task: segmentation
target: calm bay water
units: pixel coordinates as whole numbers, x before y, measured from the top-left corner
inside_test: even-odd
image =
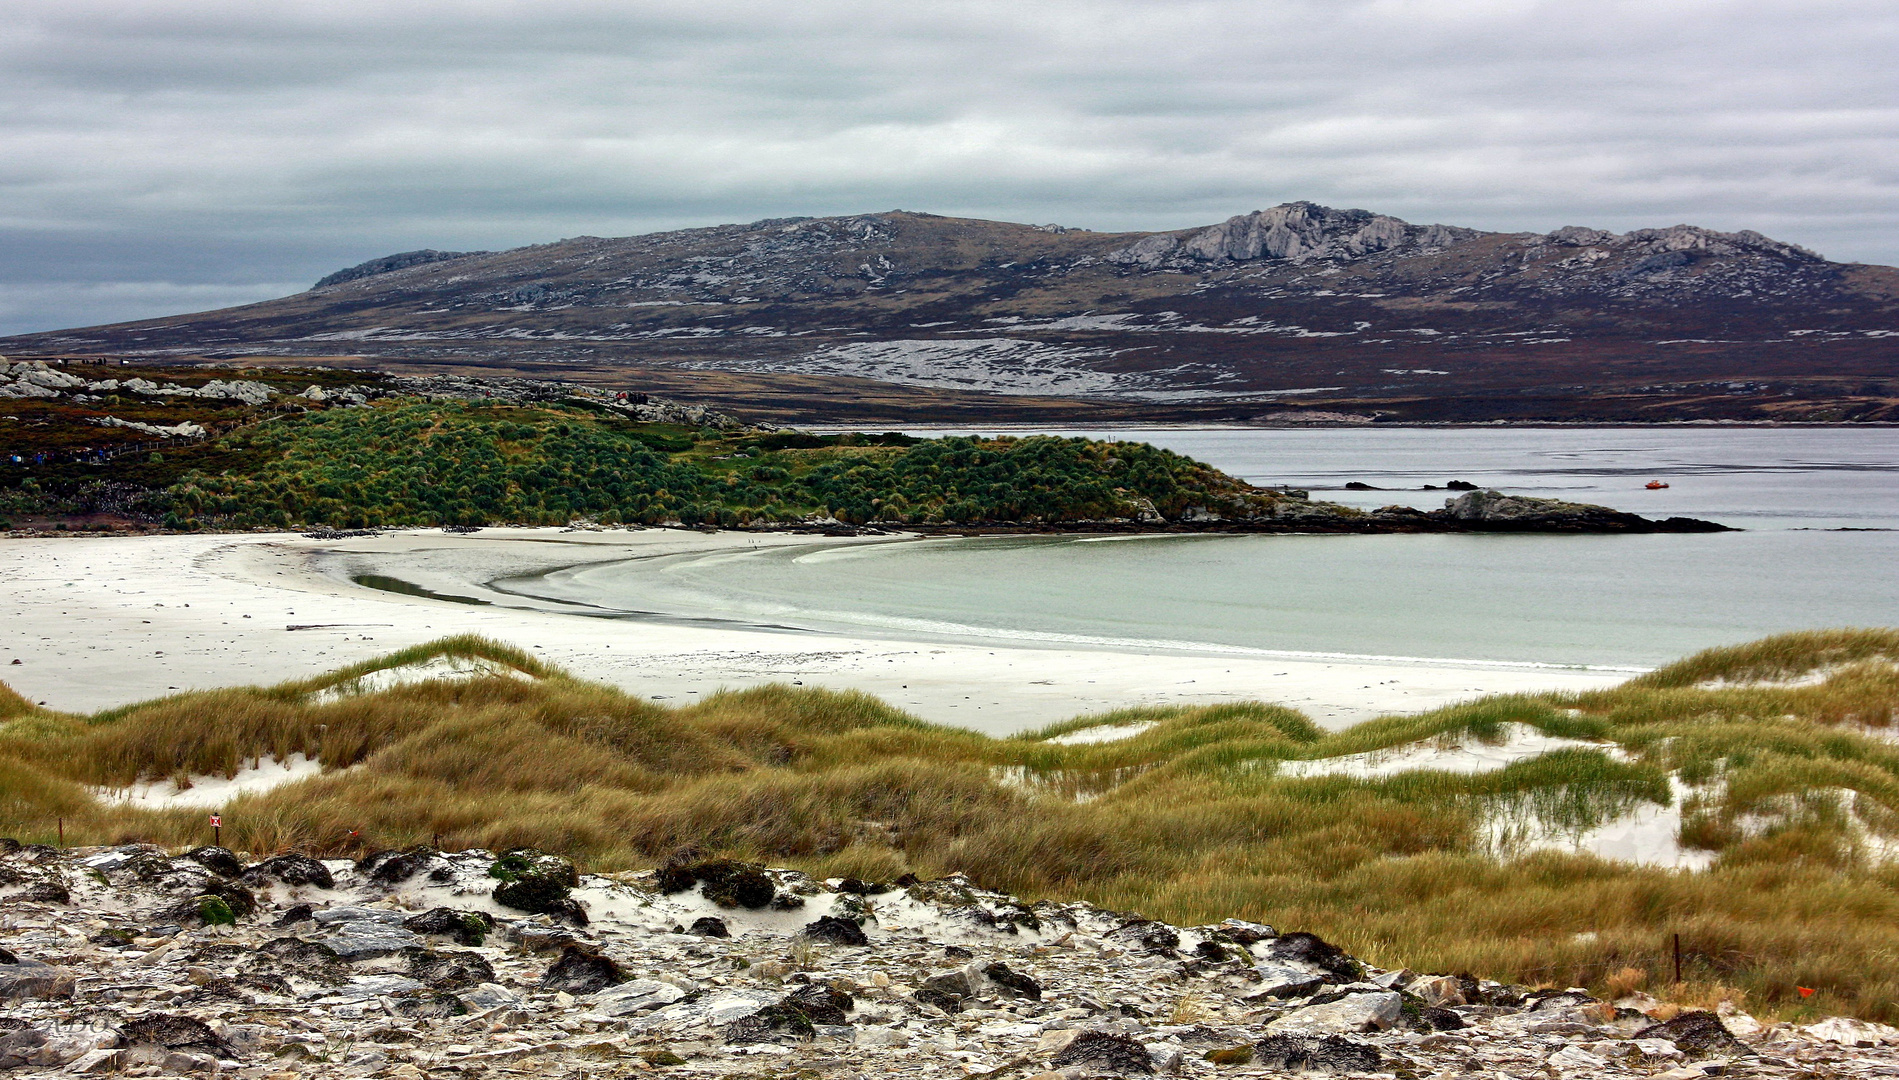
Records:
[[[1485,428],[1339,430],[1174,429],[1052,432],[1153,442],[1260,484],[1307,487],[1314,497],[1370,508],[1394,503],[1439,507],[1447,493],[1419,489],[1458,478],[1508,492],[1599,503],[1652,516],[1683,515],[1713,519],[1746,531],[1726,534],[1615,536],[1443,535],[1346,537],[1304,536],[1013,537],[890,542],[850,548],[795,548],[637,561],[580,568],[500,584],[513,591],[633,612],[657,612],[910,638],[1228,652],[1294,652],[1614,666],[1655,665],[1702,648],[1789,630],[1899,623],[1899,527],[1899,433],[1890,430]],[[1385,491],[1344,491],[1353,480]],[[1665,491],[1644,490],[1650,478],[1671,484]]]

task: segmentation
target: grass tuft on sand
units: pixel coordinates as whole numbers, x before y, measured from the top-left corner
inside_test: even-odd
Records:
[[[1701,654],[1605,692],[1493,697],[1326,734],[1297,712],[1263,703],[1124,710],[1002,740],[926,723],[868,695],[778,685],[730,692],[674,709],[576,679],[505,644],[457,637],[299,683],[186,693],[81,718],[45,711],[0,687],[0,832],[48,843],[63,818],[69,844],[144,839],[177,847],[204,841],[201,810],[139,808],[94,797],[94,789],[175,777],[230,775],[262,758],[304,754],[322,761],[324,774],[233,800],[223,808],[226,843],[257,853],[293,848],[340,855],[419,844],[560,849],[598,871],[650,866],[686,844],[834,875],[880,878],[960,872],[1020,895],[1080,898],[1185,924],[1233,916],[1316,932],[1375,963],[1600,989],[1641,985],[1689,1003],[1739,995],[1751,1010],[1790,1017],[1836,1013],[1899,1021],[1899,748],[1892,740],[1899,630],[1800,633]],[[1505,740],[1527,730],[1570,743],[1489,771],[1291,776],[1280,763]],[[1642,808],[1680,814],[1676,843],[1711,860],[1693,873],[1498,839],[1578,835]],[[1116,741],[1060,746],[1050,738],[1093,726],[1152,725]],[[483,661],[453,678],[400,679],[443,658]],[[1672,988],[1672,934],[1682,934],[1686,985]]]

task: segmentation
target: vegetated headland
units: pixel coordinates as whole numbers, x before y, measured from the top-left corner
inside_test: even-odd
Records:
[[[1655,521],[1602,507],[1468,490],[1438,512],[1395,506],[1371,512],[1310,500],[1304,491],[1255,487],[1195,460],[1142,443],[1034,436],[916,438],[899,433],[822,435],[743,422],[705,408],[631,394],[534,381],[372,375],[345,382],[334,372],[145,369],[130,379],[121,370],[22,363],[0,372],[7,414],[0,416],[0,517],[59,528],[282,529],[595,524],[747,528],[1061,530],[1244,530],[1286,532],[1594,531],[1601,532],[1718,531],[1721,525],[1681,517]]]
[[[222,802],[224,843],[239,850],[341,856],[416,846],[560,851],[594,871],[648,869],[685,847],[869,881],[962,872],[979,884],[1029,898],[1080,899],[1185,925],[1234,917],[1315,932],[1373,964],[1621,992],[1645,982],[1687,1001],[1737,1000],[1758,1014],[1899,1019],[1899,863],[1899,752],[1890,735],[1899,686],[1899,629],[1793,634],[1700,654],[1607,691],[1496,697],[1325,734],[1298,712],[1263,704],[1144,709],[1078,719],[1006,740],[924,723],[870,696],[772,685],[672,708],[572,678],[516,649],[472,638],[446,640],[302,682],[181,694],[84,717],[37,707],[0,687],[0,831],[29,842],[83,844],[141,839],[180,849],[207,840],[203,809],[102,798],[100,790],[169,779],[181,789],[303,754],[323,770]],[[1679,821],[1666,842],[1706,864],[1695,871],[1607,859],[1564,842],[1642,814]],[[1433,765],[1433,754],[1535,743],[1538,751],[1458,772]],[[1682,986],[1674,984],[1670,942],[1680,934]]]

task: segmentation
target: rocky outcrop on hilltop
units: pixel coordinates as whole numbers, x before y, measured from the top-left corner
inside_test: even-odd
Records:
[[[1484,235],[1476,230],[1437,225],[1417,226],[1393,217],[1356,210],[1338,210],[1307,202],[1295,202],[1239,216],[1197,232],[1155,234],[1106,254],[1107,261],[1144,270],[1202,264],[1275,259],[1301,263],[1322,259],[1355,259],[1372,253],[1407,249],[1429,253]]]
[[[1567,1078],[1889,1076],[1899,1067],[1899,1029],[1838,1018],[1798,1026],[1757,1021],[1739,1010],[1681,1011],[1641,996],[1605,1003],[1578,989],[1532,989],[1473,978],[1377,968],[1310,934],[1239,920],[1182,928],[1082,903],[1024,902],[954,876],[932,881],[817,881],[797,872],[684,854],[652,873],[581,876],[565,859],[536,852],[382,852],[358,861],[280,854],[251,864],[218,847],[175,855],[143,844],[64,850],[2,842],[0,862],[0,1069],[20,1073],[338,1077],[613,1076],[661,1070],[684,1076],[922,1077],[1069,1080],[1101,1076],[1454,1075]]]
[[[378,257],[332,273],[317,281],[311,288],[319,289],[381,274],[389,273],[410,267],[489,254],[489,251],[441,251],[430,249],[423,249]]]
[[[18,352],[375,357],[378,366],[471,362],[543,374],[550,363],[623,368],[673,380],[669,392],[699,398],[701,380],[735,408],[756,408],[763,391],[792,397],[826,420],[868,416],[863,379],[915,389],[917,403],[982,392],[1072,402],[1068,407],[1222,419],[1339,415],[1391,420],[1573,419],[1888,419],[1899,415],[1899,390],[1887,338],[1899,333],[1899,269],[1832,262],[1793,243],[1687,225],[1618,232],[1574,226],[1547,232],[1493,232],[1297,201],[1250,212],[1216,223],[1154,233],[1111,233],[895,211],[824,218],[784,218],[617,238],[584,236],[493,253],[405,252],[337,272],[307,293],[224,311],[11,339]],[[956,399],[959,416],[1052,406]],[[700,372],[727,372],[744,378],[699,380]]]

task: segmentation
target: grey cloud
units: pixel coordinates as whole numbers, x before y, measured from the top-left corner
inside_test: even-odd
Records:
[[[1557,3],[1528,0],[1041,0],[1036,3],[699,3],[329,2],[262,5],[234,0],[15,0],[0,10],[0,244],[31,235],[33,257],[0,255],[0,281],[41,299],[0,307],[0,332],[143,315],[157,296],[256,298],[257,289],[298,287],[334,267],[405,247],[496,248],[582,233],[611,234],[786,214],[910,209],[1113,228],[1183,228],[1296,197],[1487,229],[1694,224],[1759,230],[1842,258],[1899,262],[1899,74],[1892,69],[1899,23],[1889,4],[1834,2]]]

